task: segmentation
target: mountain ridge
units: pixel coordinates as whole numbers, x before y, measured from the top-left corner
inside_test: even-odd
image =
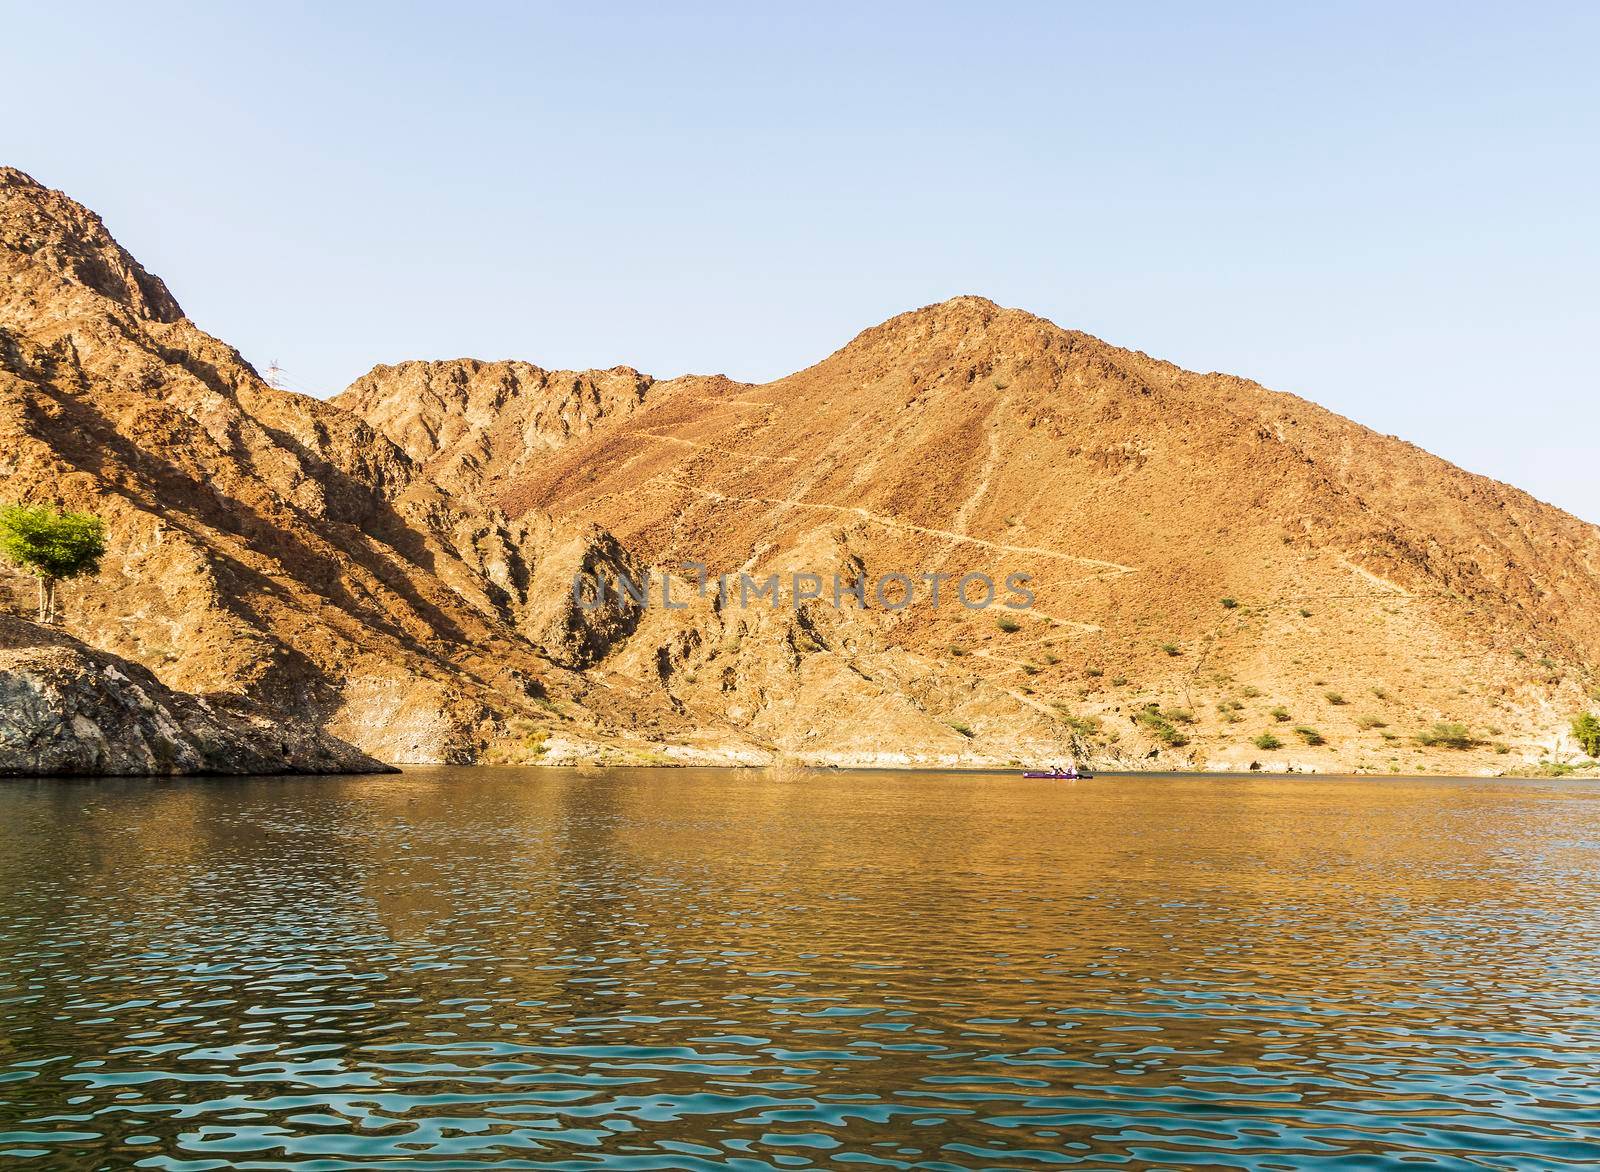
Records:
[[[1302,399],[1233,375],[1200,374],[970,295],[895,315],[805,369],[761,385],[688,377],[655,383],[637,409],[606,419],[528,465],[479,436],[482,474],[470,488],[515,515],[528,508],[595,519],[648,562],[797,568],[774,551],[804,551],[824,568],[855,555],[880,570],[995,569],[1002,556],[1041,576],[1044,631],[1016,640],[923,613],[896,616],[893,637],[922,654],[1000,659],[993,676],[1079,721],[1128,722],[1142,739],[1144,704],[1239,714],[1250,690],[1292,701],[1294,727],[1311,729],[1294,760],[1421,768],[1428,755],[1389,728],[1474,717],[1487,758],[1560,750],[1564,710],[1582,708],[1600,655],[1600,530],[1514,487],[1475,475]],[[1177,736],[1231,767],[1260,762],[1254,740],[1283,724],[1256,705],[1249,742],[1228,715],[1199,716]],[[1367,707],[1336,752],[1323,726],[1350,722],[1355,701],[1317,678],[1357,676]],[[1300,671],[1276,641],[1320,644],[1327,669]],[[1392,646],[1400,669],[1427,676],[1417,688],[1380,679]],[[1450,699],[1488,663],[1493,686],[1467,703]],[[368,378],[352,408],[366,414],[386,396],[381,380]],[[1107,696],[1108,662],[1142,682]],[[1533,738],[1536,724],[1545,743],[1497,754],[1498,739]],[[1229,679],[1198,690],[1193,676],[1214,675],[1221,652]],[[1354,638],[1353,623],[1386,628],[1383,638]],[[1043,657],[1078,656],[1076,677]],[[1376,693],[1408,693],[1405,713]],[[1126,736],[1099,749],[1125,755]],[[1071,565],[1079,583],[1051,568]],[[1254,634],[1237,629],[1253,613]]]
[[[105,516],[111,544],[103,573],[67,593],[67,631],[94,650],[143,667],[174,693],[226,696],[315,740],[326,736],[380,760],[990,766],[1074,755],[1117,766],[1495,771],[1573,752],[1565,725],[1596,685],[1600,531],[1530,497],[1247,379],[1195,373],[970,295],[894,316],[801,371],[764,384],[694,374],[661,381],[628,367],[579,372],[473,359],[379,365],[330,403],[268,386],[233,348],[203,332],[88,210],[11,169],[0,182],[0,499],[58,502]],[[1024,613],[925,605],[735,604],[695,589],[696,564],[716,574],[943,577],[1032,575],[1036,605]],[[611,597],[595,608],[578,605],[572,586],[599,578],[666,579],[682,610]],[[1439,721],[1469,725],[1471,749],[1423,747],[1415,735]],[[24,582],[10,578],[10,608],[25,611]]]

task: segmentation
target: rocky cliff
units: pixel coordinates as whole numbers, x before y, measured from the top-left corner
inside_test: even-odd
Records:
[[[41,775],[142,775],[373,772],[387,767],[337,739],[232,695],[201,697],[172,690],[141,665],[88,647],[63,633],[9,616],[0,616],[0,776]]]

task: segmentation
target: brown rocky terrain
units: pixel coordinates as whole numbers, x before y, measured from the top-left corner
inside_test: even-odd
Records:
[[[336,399],[421,457],[451,490],[508,513],[595,521],[645,564],[705,563],[713,573],[866,568],[866,572],[1031,574],[1037,601],[1011,631],[997,612],[922,605],[871,614],[813,606],[806,647],[865,638],[916,661],[913,677],[875,673],[893,695],[946,687],[957,672],[1073,725],[1102,762],[1244,768],[1494,771],[1572,755],[1567,722],[1592,701],[1600,652],[1600,530],[1512,488],[1469,473],[1301,400],[1228,375],[1200,375],[978,298],[961,298],[891,319],[810,369],[762,386],[709,377],[634,383],[552,443],[547,429],[531,444],[479,396],[421,396],[419,387],[470,381],[476,363],[378,368]],[[809,651],[731,657],[712,634],[679,644],[667,666],[673,696],[692,711],[734,706],[753,720],[788,725],[812,667]],[[543,418],[587,382],[619,374],[540,374],[508,417]],[[1468,748],[1418,742],[1437,722],[1467,725]],[[968,722],[980,739],[1013,716],[998,712]],[[740,621],[782,625],[771,612],[742,611]],[[764,671],[780,676],[746,697],[748,680]]]
[[[459,364],[460,378],[407,364],[384,372],[402,386],[416,372],[417,402],[378,416],[402,438],[396,443],[348,410],[268,386],[237,353],[190,322],[164,284],[121,249],[95,214],[17,171],[0,168],[0,501],[50,501],[105,517],[110,548],[99,576],[64,587],[65,631],[91,647],[145,667],[175,692],[236,697],[252,711],[271,712],[301,745],[323,732],[383,761],[766,761],[798,754],[814,760],[994,763],[1059,748],[1071,728],[998,688],[877,640],[869,630],[843,650],[806,642],[799,616],[728,616],[708,606],[667,614],[615,603],[587,611],[572,605],[573,574],[641,570],[635,554],[589,520],[522,509],[514,520],[491,504],[465,433],[488,435],[487,449],[514,454],[504,474],[522,474],[543,454],[582,440],[595,425],[637,409],[650,384],[631,372],[556,377],[520,364]],[[736,701],[687,704],[674,667],[710,643],[743,668]],[[27,613],[28,582],[12,575],[7,609]],[[995,731],[973,738],[952,730],[982,720]],[[424,440],[409,421],[424,415],[438,424]]]
[[[683,761],[991,765],[1078,753],[1123,766],[1495,771],[1574,756],[1566,726],[1590,701],[1600,649],[1600,530],[1297,399],[1230,376],[1195,374],[973,297],[895,317],[809,369],[762,386],[709,376],[657,381],[629,369],[555,373],[521,362],[409,362],[377,368],[330,403],[269,387],[233,349],[202,331],[89,211],[17,171],[0,169],[0,501],[51,501],[106,517],[110,548],[100,575],[64,586],[65,627],[11,640],[0,691],[17,699],[12,743],[38,745],[117,700],[106,690],[127,676],[169,720],[208,709],[281,727],[277,745],[205,731],[212,767],[323,768],[330,752],[360,751],[382,761]],[[914,605],[740,604],[697,591],[692,562],[719,574],[909,575],[917,581]],[[574,605],[572,580],[669,573],[681,610],[612,599],[593,610]],[[1035,603],[1019,612],[948,605],[958,576],[1029,574]],[[121,760],[190,760],[171,737],[158,750],[136,696]],[[1437,721],[1466,725],[1459,747],[1418,743]],[[9,575],[0,610],[28,613],[29,582]],[[925,574],[944,575],[945,606],[928,605]]]
[[[165,687],[145,667],[89,647],[56,630],[0,614],[0,776],[242,774],[306,772],[337,773],[378,771],[385,766],[346,744],[306,724],[288,722],[237,695],[194,696]]]

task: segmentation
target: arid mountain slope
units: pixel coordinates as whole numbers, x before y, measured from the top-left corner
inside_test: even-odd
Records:
[[[646,563],[705,562],[712,572],[865,568],[868,573],[1031,574],[1037,603],[1014,633],[1000,629],[995,613],[922,605],[877,615],[884,640],[948,669],[973,670],[1026,703],[1068,715],[1110,757],[1382,769],[1493,769],[1567,750],[1565,724],[1586,702],[1600,654],[1600,531],[1515,489],[1468,473],[1301,400],[1231,376],[1196,374],[977,298],[962,298],[890,319],[807,371],[761,386],[692,377],[654,385],[625,411],[600,412],[559,446],[526,444],[515,429],[472,428],[472,481],[452,474],[448,484],[517,515],[531,510],[598,522]],[[340,400],[382,429],[405,417],[431,434],[461,434],[447,403],[418,407],[415,392],[378,369]],[[1439,721],[1467,723],[1475,749],[1426,749],[1414,736]]]
[[[237,695],[310,737],[322,730],[388,762],[476,759],[762,761],[796,753],[812,760],[1002,761],[1058,744],[1070,731],[1057,719],[956,671],[932,691],[919,682],[927,665],[910,653],[880,646],[870,621],[853,624],[849,650],[823,648],[799,631],[801,617],[729,618],[708,604],[666,615],[619,603],[582,611],[571,600],[574,575],[644,570],[632,553],[590,522],[524,510],[517,520],[469,498],[481,449],[518,453],[503,474],[521,474],[537,454],[580,439],[597,422],[636,410],[650,383],[629,371],[561,377],[518,364],[463,364],[446,378],[411,365],[388,370],[417,401],[369,407],[396,435],[394,442],[347,410],[267,386],[239,355],[189,322],[165,286],[124,252],[93,213],[17,171],[0,168],[0,501],[51,501],[106,517],[111,548],[102,573],[65,591],[66,631],[93,647],[150,668],[164,685],[187,693]],[[708,644],[741,669],[738,681],[690,703],[679,693],[674,666]],[[26,614],[26,582],[10,575],[11,610]],[[969,720],[992,730],[971,738],[951,726]]]
[[[533,468],[542,457],[576,437],[586,436],[600,420],[626,416],[640,405],[654,381],[628,368],[581,372],[549,372],[525,362],[482,362],[464,359],[446,362],[409,362],[376,368],[333,400],[337,405],[366,420],[399,445],[428,478],[456,495],[471,496],[488,484],[514,480]]]

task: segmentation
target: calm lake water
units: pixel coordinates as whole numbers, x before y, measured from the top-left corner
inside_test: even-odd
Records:
[[[968,775],[475,768],[332,780],[0,782],[0,1164],[36,1168],[303,1169],[974,1167],[1449,1168],[1592,1167],[1600,1163],[1600,785],[1572,782],[1147,777],[1056,783]]]

